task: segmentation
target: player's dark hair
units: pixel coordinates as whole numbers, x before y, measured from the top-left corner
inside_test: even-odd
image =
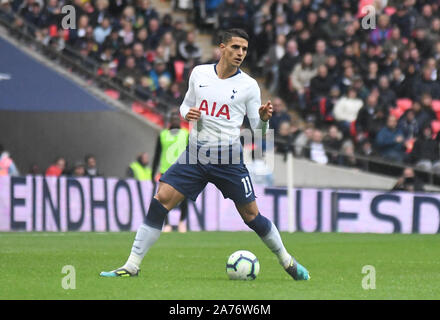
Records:
[[[223,31],[220,37],[220,42],[224,44],[227,44],[232,38],[233,37],[239,37],[244,39],[249,42],[249,35],[243,29],[235,28],[234,28]]]

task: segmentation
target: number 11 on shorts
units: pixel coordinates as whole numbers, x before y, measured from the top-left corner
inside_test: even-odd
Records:
[[[243,184],[246,196],[246,198],[250,196],[252,193],[253,192],[251,183],[249,177],[250,176],[247,176],[241,179],[241,180]]]

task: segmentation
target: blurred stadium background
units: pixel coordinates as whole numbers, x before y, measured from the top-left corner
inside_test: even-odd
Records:
[[[261,208],[282,230],[389,233],[440,233],[440,223],[440,2],[436,0],[340,0],[172,0],[0,0],[0,231],[135,231],[144,215],[152,194],[152,182],[132,179],[126,171],[146,151],[148,160],[141,164],[151,167],[159,131],[168,126],[170,112],[179,107],[186,91],[189,74],[194,66],[201,63],[213,63],[218,60],[217,38],[222,30],[233,27],[243,28],[251,35],[250,50],[242,68],[259,81],[263,102],[270,98],[276,109],[270,123],[275,133],[273,172],[264,160],[252,157],[252,145],[245,145],[247,164],[253,178]],[[236,231],[247,230],[234,211],[234,207],[210,187],[190,207],[188,230]],[[62,22],[69,11],[62,11],[68,4],[74,8],[76,29],[63,29]],[[362,28],[366,6],[372,6],[374,29]],[[294,190],[289,201],[286,187],[289,182],[287,172],[292,172]],[[177,214],[171,214],[171,223],[177,224]],[[288,162],[289,154],[293,154],[293,162]]]
[[[79,1],[3,0],[1,4],[1,88],[3,93],[0,108],[0,143],[16,165],[11,175],[52,174],[46,170],[60,158],[66,160],[60,172],[56,170],[56,175],[98,175],[125,178],[128,166],[143,152],[148,152],[151,165],[159,130],[167,126],[168,113],[179,106],[185,92],[189,73],[195,64],[215,62],[218,58],[217,37],[223,28],[242,27],[251,35],[250,51],[243,68],[260,81],[263,101],[271,99],[276,110],[270,126],[275,130],[275,171],[266,170],[261,160],[248,157],[251,170],[261,175],[253,179],[269,186],[286,186],[286,153],[294,152],[294,186],[299,187],[426,191],[439,191],[440,154],[439,149],[440,87],[437,75],[440,50],[440,20],[437,1],[249,1]],[[362,29],[362,17],[370,11],[361,9],[369,4],[375,8],[374,22],[377,28]],[[75,9],[76,29],[63,29],[62,21],[70,11],[61,12],[69,4]],[[94,156],[98,170],[87,168],[86,155]]]

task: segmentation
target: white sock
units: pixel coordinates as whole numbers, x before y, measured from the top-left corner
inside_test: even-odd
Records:
[[[143,223],[138,229],[133,244],[131,253],[126,263],[123,267],[130,272],[134,272],[139,270],[141,262],[145,255],[153,244],[157,241],[161,233],[161,230],[151,227]]]
[[[280,264],[286,269],[289,265],[291,260],[291,256],[287,251],[285,248],[278,230],[274,224],[272,223],[271,229],[267,235],[261,239],[272,252],[277,255]]]

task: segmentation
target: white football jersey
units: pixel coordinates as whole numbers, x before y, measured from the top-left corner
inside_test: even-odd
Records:
[[[191,107],[197,107],[201,112],[201,116],[192,129],[190,133],[190,141],[197,141],[198,145],[220,146],[231,145],[238,143],[240,136],[240,129],[245,115],[247,115],[252,129],[261,129],[266,130],[268,127],[268,122],[261,121],[258,110],[261,106],[260,90],[257,81],[239,69],[236,74],[226,79],[220,79],[217,75],[216,68],[216,64],[206,64],[195,67],[190,75],[188,91],[180,108],[181,116],[185,117]]]

